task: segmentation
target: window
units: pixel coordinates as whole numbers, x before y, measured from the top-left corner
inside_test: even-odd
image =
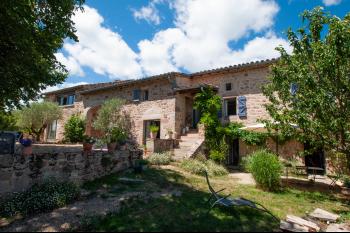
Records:
[[[230,83],[226,83],[226,91],[231,91],[232,89],[232,84]]]
[[[75,95],[72,95],[68,96],[68,99],[67,104],[69,105],[73,105],[75,101]]]
[[[74,95],[61,96],[57,97],[57,101],[60,106],[71,105],[73,105],[75,101],[75,95],[73,94]]]
[[[237,115],[237,98],[231,98],[233,99],[229,99],[225,100],[225,114],[226,112],[225,116],[233,116]]]
[[[150,91],[146,90],[144,92],[144,101],[148,101],[149,99],[149,92]]]
[[[136,89],[134,90],[133,91],[133,101],[140,101],[141,95],[141,90],[137,89]]]
[[[50,140],[54,140],[56,139],[57,125],[57,120],[53,121],[50,125],[49,123],[48,130],[47,139]]]

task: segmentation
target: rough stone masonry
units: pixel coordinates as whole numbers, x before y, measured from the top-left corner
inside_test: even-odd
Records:
[[[127,149],[110,154],[104,151],[97,150],[89,154],[85,154],[81,151],[64,150],[62,146],[60,150],[56,148],[54,152],[49,150],[33,152],[35,154],[28,156],[22,156],[21,154],[9,155],[11,154],[0,155],[0,196],[6,195],[7,193],[24,191],[35,184],[39,184],[48,179],[53,178],[59,181],[66,181],[73,182],[79,185],[85,182],[104,176],[130,168],[133,164],[135,160],[142,157],[142,151],[135,149]]]

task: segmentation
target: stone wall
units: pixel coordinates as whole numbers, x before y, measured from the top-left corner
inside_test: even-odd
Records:
[[[146,143],[147,151],[150,153],[160,153],[164,152],[171,151],[178,145],[178,140],[174,139],[148,139]]]
[[[245,125],[249,125],[256,124],[258,119],[268,119],[269,116],[264,106],[268,101],[262,93],[261,87],[268,82],[267,77],[269,73],[269,65],[264,67],[260,67],[230,72],[214,74],[207,74],[193,77],[190,82],[185,79],[182,82],[183,85],[188,85],[189,83],[192,88],[201,84],[207,84],[219,87],[218,94],[223,98],[228,98],[241,96],[245,96],[247,99],[247,118],[241,118],[237,116],[230,116],[229,119],[224,119],[233,122],[240,122]],[[231,83],[232,87],[232,91],[226,91],[226,83]]]
[[[142,151],[138,150],[130,150],[118,151],[113,154],[109,154],[103,151],[93,151],[91,155],[84,155],[82,151],[77,151],[71,148],[65,151],[62,146],[49,149],[47,145],[47,153],[44,148],[42,152],[37,148],[31,156],[23,156],[19,154],[11,155],[0,155],[0,196],[10,192],[17,192],[26,190],[35,184],[41,183],[47,179],[54,178],[60,181],[70,181],[79,184],[113,173],[127,169],[131,167],[134,160],[142,157]]]

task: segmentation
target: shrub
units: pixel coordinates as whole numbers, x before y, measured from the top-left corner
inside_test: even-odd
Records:
[[[276,155],[265,150],[259,150],[261,151],[254,152],[251,157],[248,167],[258,185],[265,190],[272,191],[278,191],[280,187],[281,181],[282,167],[283,167],[281,163]]]
[[[195,159],[186,159],[188,160],[183,160],[180,166],[182,168],[186,171],[193,174],[198,175],[203,175],[206,170],[207,172],[207,169],[205,165],[205,163]]]
[[[247,172],[251,172],[250,167],[251,162],[252,158],[252,156],[246,156],[242,157],[240,161],[240,165],[239,165],[242,171]]]
[[[85,121],[78,115],[72,115],[67,122],[64,127],[64,133],[65,141],[71,142],[72,143],[83,142],[84,138],[85,128]]]
[[[153,154],[149,156],[148,160],[151,165],[169,165],[171,162],[172,161],[171,154],[167,152],[168,153],[153,153]]]
[[[200,161],[196,159],[188,159],[183,161],[182,162],[180,166],[182,168],[186,171],[193,174],[203,176],[205,171],[207,172],[209,176],[221,176],[228,175],[228,172],[224,166],[218,164],[211,160],[204,161]]]
[[[219,143],[217,147],[218,148],[211,149],[209,158],[219,163],[223,163],[227,157],[227,156],[229,149],[228,145],[226,141],[226,137],[224,136]]]
[[[224,176],[229,174],[226,168],[223,166],[214,162],[214,161],[209,160],[204,164],[206,164],[208,171],[209,175],[216,177],[217,176]]]
[[[5,199],[0,200],[0,215],[3,217],[9,217],[21,214],[25,216],[28,215],[40,213],[50,211],[54,209],[63,207],[68,204],[71,203],[79,197],[79,191],[78,187],[71,183],[61,183],[54,180],[50,180],[41,185],[35,185],[27,191],[18,193],[13,193],[12,195]]]

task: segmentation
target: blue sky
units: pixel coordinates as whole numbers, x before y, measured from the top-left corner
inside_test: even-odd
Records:
[[[57,54],[58,59],[69,69],[69,77],[61,87],[85,83],[107,82],[118,79],[135,79],[172,71],[178,71],[188,73],[246,62],[270,58],[279,56],[274,49],[279,44],[290,50],[284,34],[288,27],[295,29],[301,26],[300,13],[307,9],[311,9],[317,6],[322,6],[333,14],[342,17],[350,10],[350,0],[214,0],[90,0],[86,0],[85,12],[78,12],[73,19],[76,24],[77,32],[80,42],[76,43],[67,40],[64,46]]]

